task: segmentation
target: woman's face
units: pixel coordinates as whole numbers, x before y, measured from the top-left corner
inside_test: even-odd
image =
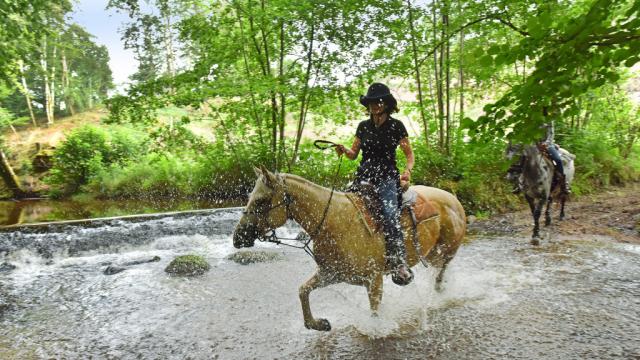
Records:
[[[372,115],[379,115],[383,113],[385,109],[385,105],[383,101],[380,99],[381,100],[369,102],[368,106],[369,110]]]

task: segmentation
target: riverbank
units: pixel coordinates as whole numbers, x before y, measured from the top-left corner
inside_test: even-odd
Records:
[[[622,187],[607,187],[597,194],[582,196],[576,199],[570,199],[565,206],[566,217],[565,221],[558,221],[559,207],[554,203],[552,216],[553,220],[549,233],[568,239],[577,239],[594,236],[602,236],[612,238],[621,242],[640,244],[640,183],[632,183]],[[533,223],[531,214],[527,206],[523,206],[520,210],[496,215],[488,218],[474,221],[469,227],[469,232],[473,234],[491,234],[500,235],[527,236],[531,234]],[[540,223],[544,222],[542,215]]]

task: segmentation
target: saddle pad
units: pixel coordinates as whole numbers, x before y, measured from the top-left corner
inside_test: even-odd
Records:
[[[359,216],[363,222],[367,225],[368,229],[369,229],[376,233],[382,231],[382,224],[380,224],[374,220],[366,206],[363,199],[354,193],[346,193],[347,198],[351,201],[358,211]]]
[[[412,205],[417,222],[418,223],[438,215],[440,214],[434,203],[414,192],[417,195],[411,199],[415,201]],[[372,231],[377,233],[382,231],[382,224],[375,221],[375,219],[371,216],[369,211],[366,207],[363,200],[360,197],[353,193],[345,193],[348,198],[356,208],[360,217]],[[408,216],[408,212],[403,211],[403,216]]]
[[[434,203],[420,195],[418,195],[415,203],[413,206],[414,213],[417,221],[417,223],[438,215],[439,215],[438,209]]]

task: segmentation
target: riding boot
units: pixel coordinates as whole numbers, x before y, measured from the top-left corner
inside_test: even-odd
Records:
[[[391,270],[392,280],[395,284],[403,286],[412,282],[414,276],[412,271],[406,262],[404,249],[401,243],[402,239],[393,240],[385,237],[386,247],[386,252],[385,256],[387,268]]]
[[[388,268],[392,269],[391,272],[393,282],[398,285],[403,286],[407,285],[413,281],[414,275],[412,271],[405,261],[402,257],[395,255],[387,257],[388,264]]]

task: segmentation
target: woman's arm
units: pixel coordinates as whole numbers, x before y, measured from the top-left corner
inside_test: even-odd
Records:
[[[344,154],[351,160],[353,160],[357,158],[360,150],[361,144],[361,140],[357,137],[356,136],[352,145],[351,149],[347,149],[344,145],[339,145],[336,147],[336,151],[338,155],[340,155]]]
[[[401,176],[401,180],[408,181],[410,180],[411,175],[414,165],[414,161],[415,161],[413,152],[408,137],[406,137],[400,140],[400,146],[406,158],[406,166],[404,171]]]

